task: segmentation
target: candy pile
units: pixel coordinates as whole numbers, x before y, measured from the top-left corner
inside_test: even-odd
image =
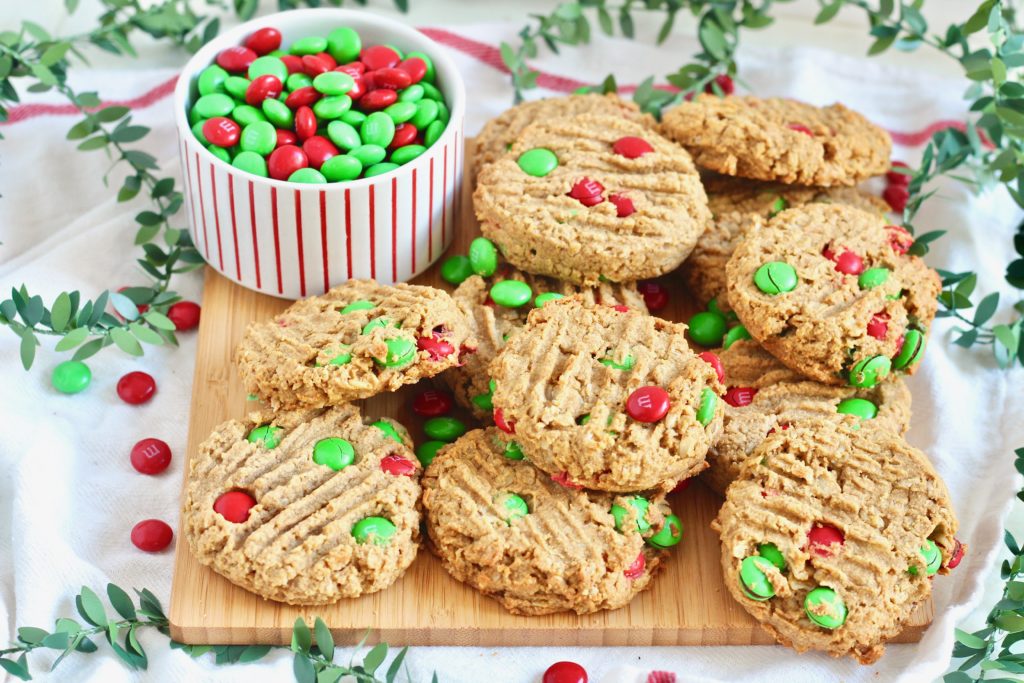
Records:
[[[440,138],[451,115],[442,93],[435,85],[436,74],[431,58],[420,51],[404,54],[391,45],[364,46],[359,33],[348,27],[337,28],[326,36],[304,36],[282,51],[282,34],[268,26],[251,34],[242,45],[225,49],[197,76],[198,95],[187,114],[194,134],[217,158],[253,175],[302,183],[340,182],[381,175],[415,159]]]

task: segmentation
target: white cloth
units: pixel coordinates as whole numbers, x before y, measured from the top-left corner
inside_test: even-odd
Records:
[[[109,580],[126,587],[148,587],[168,604],[173,552],[146,555],[129,544],[129,531],[136,521],[157,516],[176,528],[195,347],[195,333],[181,334],[181,349],[148,348],[143,360],[107,350],[89,361],[95,379],[84,394],[61,396],[49,385],[49,372],[63,357],[41,348],[37,367],[27,375],[19,368],[17,338],[0,333],[0,414],[4,427],[0,454],[0,644],[13,639],[15,625],[52,626],[56,617],[75,614],[73,595],[84,584],[101,590]],[[1012,466],[1012,448],[1024,445],[1024,408],[1018,399],[1024,371],[1000,372],[985,351],[960,349],[949,344],[949,323],[937,322],[921,371],[911,379],[915,418],[909,441],[928,452],[948,484],[961,522],[959,535],[971,548],[960,568],[935,582],[936,621],[919,645],[891,646],[882,661],[867,667],[817,654],[798,655],[782,647],[555,648],[413,648],[407,660],[414,680],[428,680],[433,670],[445,681],[538,681],[546,666],[561,659],[576,660],[588,669],[591,681],[642,682],[653,668],[678,672],[680,681],[926,681],[938,677],[948,665],[956,625],[979,603],[985,583],[998,584],[996,564],[1005,516],[1019,483]],[[78,153],[63,139],[72,117],[42,116],[2,127],[4,159],[0,167],[0,286],[28,284],[49,303],[61,289],[81,289],[86,296],[144,280],[134,262],[132,216],[146,204],[142,198],[121,206],[99,180],[110,164],[102,152]],[[820,104],[841,100],[892,131],[919,131],[938,119],[963,119],[965,82],[945,80],[819,51],[796,48],[741,52],[742,77],[758,94],[794,96]],[[927,259],[938,268],[979,271],[978,292],[1005,290],[1002,275],[1019,213],[1002,190],[974,197],[961,185],[945,182],[919,218],[921,227],[950,230]],[[290,681],[291,656],[280,652],[252,665],[215,667],[209,654],[196,660],[169,648],[163,636],[142,635],[151,663],[149,673],[130,673],[111,652],[70,656],[52,678],[56,680],[107,681]],[[664,47],[596,36],[593,46],[539,59],[535,65],[548,72],[595,83],[613,69],[622,83],[635,83],[650,71],[682,62],[696,47],[690,39],[674,38]],[[510,104],[506,76],[476,57],[451,48],[469,91],[467,135]],[[172,71],[91,71],[77,67],[72,80],[77,89],[99,89],[106,100],[136,98],[174,75]],[[136,110],[135,121],[155,128],[142,145],[179,179],[169,97]],[[137,474],[127,461],[131,444],[150,435],[168,441],[175,455],[168,471],[154,478]],[[131,407],[118,400],[113,389],[120,375],[139,368],[154,375],[159,392],[147,406]],[[493,47],[472,50],[487,58],[501,40],[513,40],[515,25],[460,26],[451,31]],[[174,285],[189,299],[200,300],[200,277],[179,277]],[[30,658],[40,680],[52,658],[44,651]],[[895,158],[916,162],[921,149],[896,148]]]

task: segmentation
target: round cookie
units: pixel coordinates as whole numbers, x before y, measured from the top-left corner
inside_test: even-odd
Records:
[[[812,186],[854,185],[872,176],[888,172],[890,165],[891,141],[887,132],[841,104],[821,107],[790,99],[731,96],[698,95],[693,101],[682,103],[664,114],[662,132],[688,149],[699,166],[722,174],[760,180]]]
[[[818,188],[787,185],[776,183],[768,184],[721,176],[703,179],[712,218],[708,228],[680,269],[684,283],[702,305],[715,299],[720,310],[729,311],[725,271],[727,262],[746,231],[759,229],[765,222],[783,210],[810,203],[839,204],[847,205],[884,216],[890,207],[880,198],[856,188]]]
[[[183,508],[182,529],[197,559],[234,583],[265,598],[295,605],[325,604],[381,590],[392,584],[414,560],[419,540],[420,467],[408,444],[394,438],[408,438],[402,429],[389,431],[364,419],[353,405],[345,404],[331,409],[254,413],[244,420],[231,420],[218,426],[192,459]]]
[[[709,467],[702,475],[702,480],[721,495],[736,477],[751,452],[771,433],[798,425],[808,420],[828,418],[845,419],[856,425],[864,419],[899,436],[908,431],[911,414],[911,394],[903,381],[886,382],[866,389],[828,385],[810,381],[784,366],[752,340],[740,340],[719,353],[725,374],[724,417],[722,434],[707,456]]]
[[[471,431],[438,453],[423,475],[423,503],[431,546],[450,575],[500,602],[510,613],[536,615],[572,610],[580,614],[621,607],[649,585],[667,552],[644,541],[663,529],[670,511],[662,496],[646,499],[638,506],[633,496],[612,496],[562,486],[524,460],[505,457],[505,445],[497,428]],[[679,520],[673,516],[667,520],[681,534]],[[621,522],[612,513],[613,505],[619,507]]]
[[[525,129],[513,145],[512,151],[480,170],[473,203],[483,234],[494,241],[510,263],[525,271],[546,275],[578,284],[593,285],[603,280],[626,282],[658,276],[677,267],[690,252],[709,220],[704,191],[689,155],[683,149],[641,124],[616,116],[587,115],[539,122]]]
[[[614,94],[591,94],[575,94],[559,97],[523,102],[514,106],[487,122],[474,140],[474,158],[478,168],[497,159],[507,152],[514,141],[526,127],[538,121],[555,120],[589,113],[609,115],[632,120],[653,128],[655,123],[652,117],[642,113],[637,105]]]
[[[941,285],[939,276],[919,258],[906,253],[912,239],[902,228],[887,225],[880,217],[848,206],[811,204],[781,212],[758,231],[748,232],[731,257],[726,268],[729,302],[750,334],[785,365],[817,381],[867,388],[900,372],[911,374],[923,355],[928,329],[934,317]]]
[[[561,296],[578,295],[586,304],[623,305],[642,312],[647,310],[643,297],[633,284],[600,283],[592,288],[581,287],[542,276],[525,273],[505,264],[494,276],[486,278],[474,275],[465,280],[452,295],[469,322],[471,335],[477,340],[476,352],[465,357],[464,365],[448,370],[440,376],[451,390],[456,400],[471,411],[479,419],[490,420],[492,411],[489,365],[508,339],[522,328],[530,311],[537,306],[538,296],[545,294]],[[510,307],[497,304],[489,294],[495,283],[514,279],[530,286],[530,301],[518,307]]]
[[[277,408],[318,407],[364,398],[430,377],[459,364],[464,354],[476,346],[462,312],[447,293],[435,288],[403,284],[389,286],[366,280],[353,280],[332,289],[324,295],[299,300],[269,322],[250,324],[236,352],[237,366],[246,390]]]
[[[539,469],[590,489],[610,491],[668,490],[706,467],[705,455],[722,430],[721,386],[714,368],[691,351],[684,337],[686,326],[634,311],[621,312],[609,306],[587,306],[575,297],[551,301],[531,312],[524,330],[510,339],[491,365],[496,425],[514,433],[526,456]]]
[[[947,564],[963,548],[953,536],[958,528],[946,488],[925,455],[892,433],[866,423],[858,430],[839,420],[811,421],[771,435],[756,449],[728,491],[713,527],[720,534],[722,567],[728,592],[779,642],[800,651],[823,650],[834,656],[850,655],[867,665],[879,659],[886,640],[898,634],[915,607],[930,596],[932,574],[948,572]]]

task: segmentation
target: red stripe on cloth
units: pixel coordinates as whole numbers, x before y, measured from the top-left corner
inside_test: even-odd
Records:
[[[448,175],[447,171],[448,153],[448,145],[445,145],[443,156],[443,169],[442,204],[442,249],[446,243],[448,202],[447,191],[447,185]]]
[[[428,218],[429,218],[428,229],[428,260],[433,261],[433,240],[432,236],[433,222],[433,207],[434,203],[433,199],[434,185],[434,159],[432,156],[429,163],[430,174],[429,183],[429,203],[428,207],[429,211]]]
[[[392,222],[391,241],[392,257],[391,261],[392,265],[392,280],[397,282],[397,177],[393,177],[391,189],[391,214]]]
[[[230,212],[236,270],[236,279],[241,280],[239,249],[237,227],[235,204],[234,186],[232,174],[228,174],[228,185],[230,208]]]
[[[206,218],[205,213],[205,207],[204,194],[202,186],[201,169],[199,162],[199,156],[197,151],[195,154],[195,161],[197,172],[197,182],[200,204],[203,230],[204,252],[204,256],[208,261],[209,257],[209,249]]]
[[[370,253],[370,274],[372,279],[376,279],[376,248],[375,215],[375,186],[371,184],[369,187],[368,202],[369,221]]]
[[[416,273],[416,248],[417,238],[416,234],[417,222],[417,173],[418,169],[414,168],[412,175],[412,202],[411,217],[412,221],[411,240],[411,255],[412,273]]]
[[[218,252],[219,271],[224,271],[224,265],[221,232],[219,220],[219,207],[216,184],[215,173],[215,168],[211,162],[210,167],[211,190],[213,198],[213,207],[215,222],[215,229]]]
[[[931,138],[933,134],[943,129],[952,128],[962,131],[966,130],[966,125],[962,122],[954,120],[940,120],[928,125],[924,129],[914,132],[904,133],[896,131],[890,131],[890,135],[894,143],[902,146],[913,147],[924,145]]]
[[[276,187],[272,186],[271,191],[272,224],[273,230],[276,272],[278,292],[283,295],[283,288],[281,264],[279,230],[279,223]]]
[[[256,277],[256,284],[257,288],[261,288],[261,278],[257,229],[257,215],[255,210],[254,189],[254,183],[250,180],[248,181],[248,193],[252,234],[255,273]]]
[[[327,225],[326,210],[326,191],[321,190],[319,194],[320,222],[321,235],[322,263],[324,286],[325,293],[329,290],[330,286],[328,255]]]
[[[306,286],[304,262],[304,254],[302,228],[301,193],[297,188],[294,192],[295,229],[297,244],[298,265],[300,284],[300,295],[306,297]]]
[[[345,221],[346,243],[347,279],[353,279],[352,249],[351,240],[352,233],[351,216],[350,193],[350,189],[345,189]]]
[[[124,106],[134,109],[144,108],[152,105],[173,93],[178,77],[177,74],[137,97],[124,100],[106,100],[94,108],[89,108],[89,111],[95,111],[112,106]],[[78,109],[72,104],[40,104],[26,104],[13,107],[8,110],[8,119],[4,122],[0,122],[0,126],[12,124],[29,119],[49,115],[75,115],[79,113]]]

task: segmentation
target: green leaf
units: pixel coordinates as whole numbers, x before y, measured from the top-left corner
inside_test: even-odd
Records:
[[[980,326],[989,320],[998,308],[999,296],[997,291],[986,296],[976,307],[973,321],[975,326]]]
[[[143,314],[143,319],[155,328],[171,331],[177,330],[175,324],[163,314],[156,311],[151,310]]]
[[[103,605],[99,598],[93,590],[86,586],[83,586],[81,592],[76,598],[76,604],[82,617],[92,625],[105,627],[107,624],[107,616]]]
[[[46,636],[42,641],[42,646],[50,649],[61,650],[67,649],[69,642],[69,635],[65,632],[56,632]]]
[[[120,327],[115,327],[110,330],[110,336],[116,346],[124,352],[133,356],[142,356],[144,352],[139,341],[124,328]]]
[[[164,178],[155,183],[151,195],[154,199],[164,197],[172,193],[174,189],[175,182],[174,178]]]
[[[876,39],[869,48],[867,52],[868,56],[872,56],[880,54],[887,50],[893,43],[895,40],[895,35],[890,36],[886,36]]]
[[[106,345],[106,338],[100,337],[101,338],[94,339],[84,344],[78,348],[72,358],[72,360],[80,361],[85,360],[94,355]]]
[[[271,651],[270,646],[262,645],[253,645],[245,647],[239,657],[237,662],[241,663],[247,663],[256,661],[262,658]]]
[[[28,669],[16,661],[0,658],[0,667],[8,673],[24,681],[31,680],[31,676],[28,671]]]
[[[302,617],[298,617],[294,623],[291,645],[291,650],[297,653],[308,654],[312,644],[312,635],[308,626]]]
[[[385,659],[387,655],[388,649],[387,643],[381,642],[374,646],[366,655],[363,659],[362,667],[372,675]]]
[[[43,42],[48,42],[52,39],[48,31],[38,24],[31,21],[26,20],[22,22],[22,28],[30,35],[38,41]]]
[[[824,5],[821,10],[814,19],[814,24],[821,24],[826,23],[834,18],[843,4],[841,1],[836,1]]]
[[[139,175],[131,175],[126,177],[117,195],[117,202],[125,202],[135,197],[138,193],[141,187],[141,179]]]
[[[403,662],[408,651],[408,647],[403,647],[393,660],[387,670],[386,674],[385,683],[394,683]]]
[[[717,60],[725,60],[728,52],[728,48],[725,37],[720,27],[712,21],[702,20],[698,30],[698,38],[701,45],[706,52]]]
[[[975,273],[971,273],[959,282],[955,288],[956,293],[969,298],[975,288],[977,280],[977,276]]]
[[[598,15],[599,25],[603,33],[609,36],[613,35],[614,31],[614,26],[612,18],[610,14],[603,5],[598,7]]]
[[[37,644],[43,641],[49,633],[44,629],[33,627],[20,627],[17,631],[18,640],[31,645]]]
[[[51,307],[50,324],[51,328],[55,331],[61,332],[66,328],[70,320],[71,312],[71,302],[70,295],[66,292],[61,292],[56,299]]]
[[[94,137],[88,139],[84,141],[77,146],[77,149],[81,151],[90,151],[102,148],[108,144],[108,140],[105,133],[102,133]]]
[[[125,619],[130,621],[136,619],[136,611],[131,597],[120,587],[112,583],[108,583],[107,588],[107,593],[110,603],[118,614]]]
[[[626,6],[624,6],[620,9],[619,16],[619,24],[622,34],[626,37],[632,39],[635,34],[635,28],[632,16]]]
[[[54,349],[58,352],[63,352],[68,351],[76,347],[86,340],[89,335],[89,330],[83,327],[70,330],[56,345]]]
[[[158,332],[137,322],[129,323],[129,331],[141,342],[153,345],[163,345],[164,340]]]
[[[33,364],[36,352],[36,347],[40,344],[32,331],[27,329],[21,332],[20,357],[24,369],[29,370]]]
[[[314,626],[314,633],[317,647],[328,661],[333,661],[335,647],[332,635],[329,629],[325,623],[321,618],[317,617]]]
[[[296,652],[293,663],[293,673],[297,683],[316,683],[316,672],[313,665],[304,653]]]
[[[1008,632],[1013,633],[1024,631],[1024,615],[1018,614],[1011,612],[1003,612],[994,619],[995,625]]]
[[[136,320],[139,316],[139,311],[137,306],[133,301],[123,294],[118,292],[110,292],[109,299],[116,311],[124,318],[129,321]]]
[[[316,681],[318,683],[336,683],[346,672],[346,670],[340,667],[332,666],[322,670],[317,676]]]
[[[958,642],[974,650],[984,650],[987,646],[986,641],[975,635],[957,628],[955,631],[955,637]]]
[[[71,46],[69,42],[58,42],[47,48],[40,57],[38,62],[47,67],[53,66],[62,60]]]
[[[111,122],[116,121],[122,118],[130,112],[130,110],[127,106],[111,105],[113,106],[108,106],[98,111],[94,114],[99,121],[106,122]]]

